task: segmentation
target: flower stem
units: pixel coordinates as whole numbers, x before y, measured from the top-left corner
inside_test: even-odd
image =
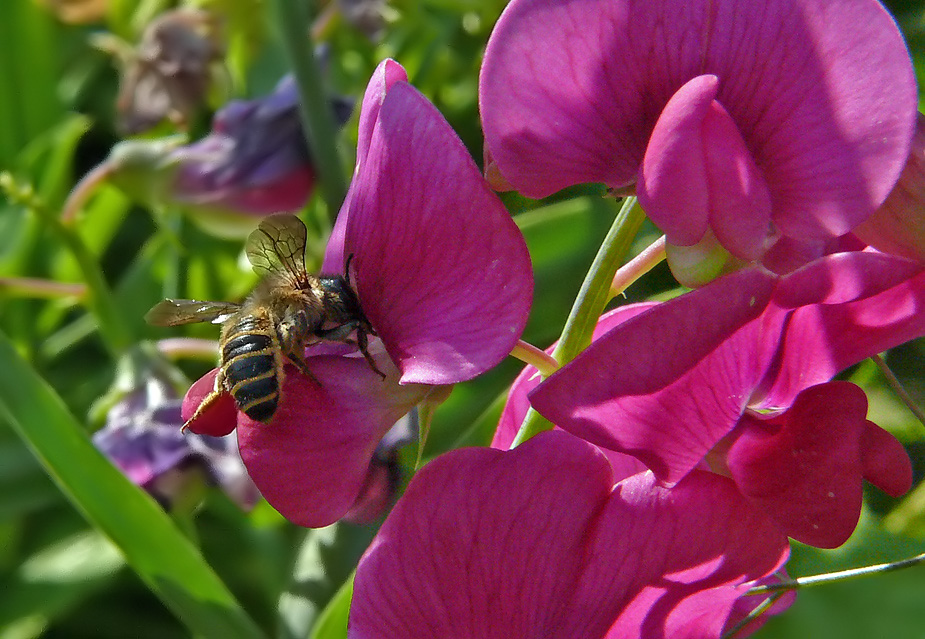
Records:
[[[62,209],[60,220],[65,226],[70,226],[76,219],[77,215],[94,191],[110,177],[114,169],[113,165],[109,161],[104,161],[81,178],[71,191]]]
[[[79,283],[71,283],[27,277],[0,277],[0,289],[9,292],[26,297],[49,299],[72,296],[82,299],[86,294],[86,286]]]
[[[734,639],[739,632],[746,627],[753,621],[768,611],[776,601],[786,594],[783,590],[770,595],[739,622],[723,635],[721,639]]]
[[[157,350],[169,359],[174,360],[182,358],[201,359],[215,363],[219,353],[218,342],[214,340],[195,338],[182,337],[178,338],[168,338],[160,340],[156,343]]]
[[[346,194],[347,189],[342,170],[342,164],[334,135],[337,130],[327,96],[323,86],[321,70],[313,54],[308,31],[309,22],[300,0],[273,0],[277,24],[298,88],[300,113],[305,136],[313,159],[313,163],[320,176],[322,189],[332,225]]]
[[[925,563],[925,552],[913,557],[894,562],[874,565],[794,579],[755,587],[747,591],[746,595],[764,595],[781,591],[793,590],[880,574],[894,571]]]
[[[518,340],[517,344],[513,348],[510,355],[535,368],[545,377],[549,376],[559,368],[559,363],[550,355],[537,347],[522,340]]]
[[[645,214],[638,205],[635,197],[627,197],[624,202],[600,248],[583,283],[566,322],[564,329],[552,356],[562,366],[571,361],[590,344],[594,328],[610,297],[611,284],[620,265],[645,218]],[[511,447],[517,446],[540,432],[551,429],[554,425],[530,408]]]
[[[900,399],[920,422],[925,426],[925,412],[918,406],[880,355],[875,355],[870,358],[878,367],[889,385]]]
[[[636,281],[651,270],[666,258],[666,236],[661,237],[626,264],[619,268],[611,285],[609,296],[611,300],[620,295]]]

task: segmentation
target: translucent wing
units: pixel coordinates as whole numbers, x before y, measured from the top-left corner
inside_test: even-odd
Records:
[[[228,302],[218,302],[178,299],[165,299],[156,305],[145,315],[145,319],[149,324],[157,326],[172,326],[191,323],[204,322],[221,323],[240,309],[240,305]]]
[[[251,233],[247,239],[245,250],[247,256],[255,271],[262,276],[271,275],[280,275],[288,279],[291,284],[298,288],[309,288],[311,280],[304,263],[307,232],[305,225],[299,218],[291,215],[273,215],[263,219],[256,230]]]

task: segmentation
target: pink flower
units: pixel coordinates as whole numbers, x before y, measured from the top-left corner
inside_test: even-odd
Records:
[[[715,637],[742,616],[737,603],[749,586],[775,573],[787,559],[788,542],[771,521],[753,509],[740,497],[729,479],[698,470],[670,490],[659,486],[651,473],[642,473],[616,482],[609,464],[594,447],[563,432],[542,433],[514,450],[466,449],[449,452],[421,469],[358,565],[348,631],[349,638],[530,637],[642,639]]]
[[[826,242],[855,228],[883,202],[899,175],[908,154],[916,112],[916,86],[911,63],[897,26],[876,0],[770,0],[757,5],[725,0],[512,0],[498,22],[487,47],[480,82],[480,103],[491,172],[531,198],[542,197],[575,183],[600,182],[620,190],[634,185],[644,210],[667,235],[669,246],[701,246],[704,252],[717,243],[739,260],[756,261],[782,237],[819,257]]]
[[[249,472],[267,500],[291,521],[306,526],[325,526],[352,509],[367,482],[374,453],[386,430],[438,387],[468,380],[496,365],[511,351],[525,325],[532,294],[532,271],[524,239],[496,195],[488,188],[464,146],[433,105],[409,84],[403,68],[391,59],[379,65],[367,90],[360,119],[358,160],[354,179],[328,248],[323,272],[343,274],[346,256],[351,256],[351,278],[363,311],[378,335],[369,350],[387,379],[381,379],[357,353],[334,352],[325,343],[307,348],[309,367],[318,385],[288,366],[280,404],[270,424],[258,423],[237,412],[229,395],[190,427],[216,435],[237,428],[240,451]],[[214,384],[214,371],[191,387],[183,407],[187,418]]]
[[[829,382],[835,374],[860,360],[925,333],[925,272],[914,262],[870,251],[829,255],[782,279],[754,267],[720,279],[708,286],[635,314],[632,307],[621,308],[602,319],[611,328],[577,358],[529,394],[532,406],[558,426],[601,447],[637,457],[665,483],[679,482],[697,467],[708,467],[732,477],[744,497],[773,516],[786,534],[811,545],[831,548],[844,542],[855,527],[860,512],[862,478],[897,496],[911,486],[911,466],[899,441],[866,419],[867,403],[863,391],[846,382]]]

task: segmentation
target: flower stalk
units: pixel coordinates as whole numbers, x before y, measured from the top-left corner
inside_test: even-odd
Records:
[[[590,344],[597,321],[611,297],[612,284],[619,266],[629,249],[645,218],[645,214],[638,205],[635,197],[625,198],[622,206],[600,248],[580,289],[552,357],[560,366],[568,363]],[[551,429],[553,424],[530,408],[512,445],[515,447],[542,431]]]
[[[299,108],[306,138],[314,163],[319,174],[323,193],[332,225],[346,195],[347,186],[341,169],[342,165],[334,134],[337,129],[323,86],[320,68],[313,54],[306,27],[308,21],[300,3],[295,0],[274,0],[276,21],[288,56],[299,93]]]

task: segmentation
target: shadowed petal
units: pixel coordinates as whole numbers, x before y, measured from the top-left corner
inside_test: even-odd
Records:
[[[624,607],[606,635],[608,639],[661,639],[718,637],[729,619],[734,602],[748,589],[740,585],[758,581],[780,569],[789,555],[789,545],[772,520],[753,508],[743,499],[729,479],[703,471],[694,471],[671,489],[660,486],[651,473],[638,474],[619,483],[607,510],[602,514],[592,557],[601,560],[592,562],[582,585],[593,584],[591,592],[576,591],[575,599],[589,604],[607,595],[606,565],[603,560],[608,547],[616,545],[622,549],[623,559],[618,565],[620,573],[634,574],[636,595]],[[573,619],[576,625],[580,623],[580,614]]]
[[[406,493],[392,511],[357,569],[349,628],[349,637],[404,639],[471,637],[507,639],[538,636],[579,637],[557,631],[567,620],[566,603],[582,564],[582,538],[609,494],[612,483],[608,464],[591,446],[564,433],[543,433],[514,450],[470,449],[451,451],[424,467],[413,479]],[[585,637],[594,636],[594,625],[587,626]]]
[[[657,306],[609,331],[569,364],[548,379],[529,395],[532,406],[556,425],[599,446],[633,455],[645,463],[662,481],[675,482],[696,466],[708,451],[735,426],[758,381],[763,377],[777,345],[783,313],[772,313],[754,322],[765,310],[773,289],[774,277],[760,270],[745,270],[720,279],[707,286]]]
[[[391,370],[390,377],[383,381],[363,359],[331,356],[308,357],[309,368],[320,382],[320,386],[288,366],[283,389],[283,400],[269,424],[262,424],[239,414],[237,431],[240,451],[249,473],[269,503],[292,522],[309,527],[321,527],[334,522],[350,510],[363,487],[376,446],[392,425],[426,395],[427,389],[412,385],[401,387],[396,384],[394,368],[388,368],[384,358],[376,363],[384,370]]]
[[[532,270],[523,237],[496,195],[490,191],[464,146],[437,110],[411,86],[399,81],[392,86],[382,104],[368,155],[357,174],[345,240],[345,252],[354,255],[356,288],[365,313],[402,372],[401,383],[448,384],[467,380],[494,366],[512,349],[525,324],[532,294]]]
[[[689,636],[708,637],[702,630],[722,628],[741,584],[761,579],[778,568],[787,557],[787,542],[771,521],[749,508],[728,479],[707,473],[696,473],[671,490],[659,486],[650,472],[632,476],[611,491],[611,477],[605,460],[588,444],[561,432],[544,432],[511,452],[475,448],[453,451],[428,464],[412,481],[407,492],[386,521],[358,567],[349,627],[349,637],[429,638],[472,637],[507,639],[514,637],[555,637],[559,639],[592,639],[605,636],[645,639],[677,636],[666,631],[692,624],[702,632]],[[715,597],[699,597],[697,607],[688,604],[701,590],[716,590]]]
[[[904,259],[875,253],[855,253],[829,256],[784,279],[775,294],[775,302],[790,304],[815,300],[824,301],[798,308],[793,312],[783,337],[781,354],[772,387],[761,397],[755,396],[754,407],[786,407],[800,391],[811,385],[828,381],[840,371],[866,358],[925,334],[925,273],[921,266]]]
[[[816,547],[833,548],[845,542],[856,527],[861,509],[865,454],[860,447],[869,426],[866,419],[867,399],[861,388],[847,382],[832,382],[808,388],[798,395],[790,409],[775,416],[745,415],[727,457],[728,467],[741,493],[776,520],[785,534],[799,541]],[[899,445],[899,455],[889,455],[890,461],[898,462],[897,469],[909,466],[908,457]],[[869,440],[894,438],[882,431],[883,438],[873,434]],[[895,453],[898,443],[892,444],[886,450]]]

